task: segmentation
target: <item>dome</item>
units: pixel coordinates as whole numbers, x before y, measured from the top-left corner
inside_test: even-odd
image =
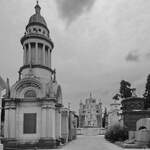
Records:
[[[35,14],[30,17],[28,25],[31,24],[37,23],[43,25],[47,27],[46,21],[45,21],[44,17],[41,16],[40,12],[41,8],[38,3],[38,1],[35,7]]]
[[[29,20],[29,24],[37,23],[41,24],[45,26],[47,26],[46,22],[44,18],[45,17],[43,17],[39,14],[35,14],[31,16]]]

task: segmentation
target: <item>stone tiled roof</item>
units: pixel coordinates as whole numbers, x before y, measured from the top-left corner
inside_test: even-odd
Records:
[[[39,14],[35,14],[31,16],[29,20],[29,24],[35,23],[39,23],[45,26],[47,26],[46,22],[44,18],[45,17],[43,17]]]

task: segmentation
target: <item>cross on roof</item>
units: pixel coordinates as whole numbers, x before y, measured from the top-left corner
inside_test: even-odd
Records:
[[[35,1],[37,2],[37,6],[39,2],[39,1],[40,0]]]

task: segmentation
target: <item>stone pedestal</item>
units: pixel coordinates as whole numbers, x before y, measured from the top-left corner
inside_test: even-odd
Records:
[[[40,139],[38,144],[38,148],[45,149],[49,149],[58,147],[57,146],[57,141],[51,138],[44,138]]]
[[[126,111],[122,113],[123,117],[123,121],[125,126],[126,126],[129,131],[136,131],[136,123],[139,119],[144,118],[150,118],[150,111],[148,110],[141,110],[137,111],[131,110],[133,111]]]
[[[128,134],[129,140],[131,140],[135,139],[135,132],[137,131],[129,131]]]
[[[68,119],[69,119],[68,114],[68,110],[67,109],[63,109],[61,115],[61,136],[63,140],[62,142],[68,142],[68,136],[69,132]]]
[[[141,131],[136,131],[135,137],[136,141],[137,144],[140,145],[144,145],[149,144],[150,140],[150,130],[139,130]]]
[[[0,150],[3,150],[3,144],[0,144]]]
[[[77,134],[80,135],[86,135],[91,136],[104,135],[105,133],[105,129],[99,128],[78,128],[77,130]]]

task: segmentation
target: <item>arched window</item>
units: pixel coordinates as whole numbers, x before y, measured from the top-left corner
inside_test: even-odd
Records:
[[[142,127],[139,127],[139,130],[148,129],[144,126],[140,126]]]
[[[25,98],[35,98],[36,96],[36,92],[33,90],[29,90],[25,92],[24,97]]]

